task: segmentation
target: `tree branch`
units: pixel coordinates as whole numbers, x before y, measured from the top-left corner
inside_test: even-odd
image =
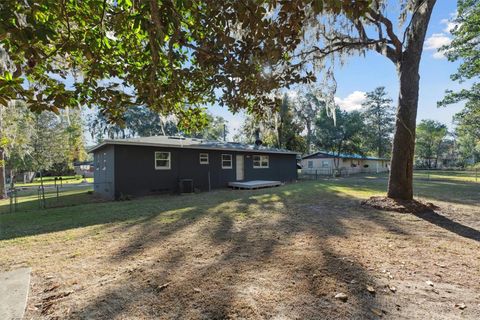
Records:
[[[372,9],[370,9],[369,11],[368,9],[368,13],[373,19],[373,20],[381,23],[385,26],[387,34],[391,41],[394,46],[396,52],[399,58],[401,56],[403,49],[402,43],[397,36],[393,30],[393,25],[391,21],[380,13]]]

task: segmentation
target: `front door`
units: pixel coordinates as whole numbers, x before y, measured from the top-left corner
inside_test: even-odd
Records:
[[[244,180],[244,156],[242,155],[236,155],[236,179],[237,181]]]

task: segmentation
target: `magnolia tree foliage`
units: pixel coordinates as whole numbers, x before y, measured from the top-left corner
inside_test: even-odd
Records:
[[[274,105],[270,93],[277,89],[295,83],[311,81],[315,76],[310,72],[305,72],[291,54],[297,49],[304,34],[302,26],[306,17],[326,12],[341,13],[354,17],[364,12],[369,1],[326,0],[312,1],[265,0],[261,1],[206,1],[72,0],[59,2],[55,0],[4,0],[0,5],[0,41],[6,71],[0,81],[0,103],[5,104],[8,99],[19,98],[25,99],[32,110],[52,110],[73,105],[98,105],[111,120],[122,121],[121,116],[128,107],[135,105],[145,105],[163,114],[175,114],[186,129],[204,126],[201,105],[215,100],[235,111],[246,109],[252,112],[259,112]],[[73,88],[67,88],[60,79],[74,75]],[[26,80],[32,85],[27,88],[21,85]]]

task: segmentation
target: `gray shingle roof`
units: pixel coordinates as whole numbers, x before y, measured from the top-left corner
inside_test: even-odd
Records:
[[[194,138],[163,136],[153,136],[149,137],[142,137],[122,139],[108,139],[89,150],[89,152],[93,152],[96,150],[101,148],[106,145],[128,145],[151,146],[164,147],[183,148],[194,149],[217,150],[233,151],[256,152],[271,153],[294,154],[299,154],[296,152],[284,149],[274,148],[270,148],[263,146],[259,146],[234,142],[227,142],[206,140]]]

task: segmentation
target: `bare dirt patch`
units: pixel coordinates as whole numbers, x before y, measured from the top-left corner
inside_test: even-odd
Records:
[[[439,207],[430,202],[424,202],[417,200],[410,200],[394,199],[383,196],[375,196],[361,202],[362,206],[375,208],[380,210],[391,211],[402,213],[422,213],[431,211],[439,209]]]

